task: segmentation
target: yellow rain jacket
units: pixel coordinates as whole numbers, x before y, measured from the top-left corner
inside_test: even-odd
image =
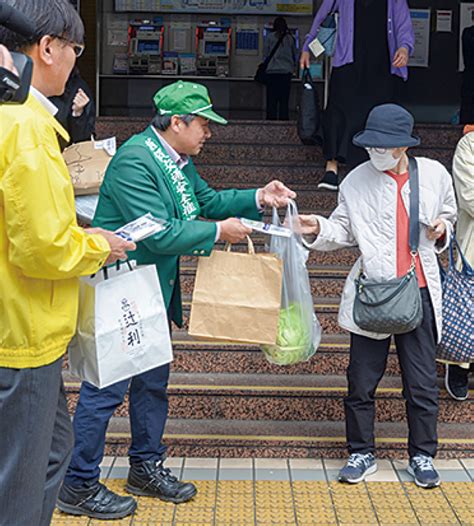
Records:
[[[48,365],[62,356],[75,331],[78,305],[78,276],[95,273],[104,263],[110,251],[107,241],[101,236],[87,234],[77,225],[72,184],[58,145],[57,133],[68,140],[68,134],[55,119],[31,94],[24,105],[0,105],[0,367],[17,368],[30,368]]]

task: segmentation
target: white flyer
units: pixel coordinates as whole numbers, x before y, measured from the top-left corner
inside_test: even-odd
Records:
[[[244,218],[239,219],[243,225],[254,230],[265,234],[278,236],[281,237],[291,237],[292,231],[287,228],[258,221],[256,221]]]
[[[95,141],[94,142],[94,147],[96,150],[100,150],[100,149],[104,150],[112,157],[114,156],[117,150],[117,148],[116,137],[111,137],[109,138],[103,140]]]
[[[320,43],[319,39],[316,37],[309,45],[309,47],[311,51],[316,58],[323,54],[325,50],[324,46]]]
[[[165,229],[165,223],[163,220],[156,218],[150,213],[149,213],[127,224],[115,231],[115,234],[127,240],[135,242],[141,241]]]

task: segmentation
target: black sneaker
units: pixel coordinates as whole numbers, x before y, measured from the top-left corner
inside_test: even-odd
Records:
[[[317,187],[320,189],[326,189],[334,191],[338,191],[338,176],[336,172],[332,171],[326,171],[325,175]]]
[[[113,492],[101,483],[97,482],[91,485],[86,485],[79,487],[70,486],[63,484],[60,490],[57,502],[57,507],[61,512],[73,515],[84,515],[91,518],[102,519],[121,519],[133,513],[137,507],[136,501],[131,497],[121,496]]]
[[[350,456],[345,466],[339,471],[338,478],[339,481],[354,484],[358,483],[364,480],[366,476],[375,473],[377,470],[377,464],[374,455],[370,453],[365,454],[357,453],[350,454]]]
[[[432,458],[426,455],[418,454],[410,459],[407,471],[410,475],[414,477],[417,486],[427,489],[439,486],[441,481],[438,473],[434,467]]]
[[[158,497],[159,499],[172,502],[177,504],[185,502],[193,498],[197,494],[197,489],[193,484],[180,482],[171,472],[170,469],[165,467],[162,460],[156,461],[150,460],[144,462],[131,464],[126,487],[127,491],[135,495],[140,496]]]
[[[468,397],[468,386],[469,370],[452,364],[446,365],[445,380],[445,386],[448,393],[452,398],[458,401],[465,401]]]

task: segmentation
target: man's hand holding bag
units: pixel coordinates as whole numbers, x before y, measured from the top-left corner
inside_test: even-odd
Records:
[[[198,266],[191,308],[189,334],[196,337],[227,341],[235,341],[258,344],[274,344],[276,340],[281,301],[283,267],[280,259],[272,254],[256,254],[250,238],[248,238],[248,253],[231,252],[229,244],[226,250],[214,250],[209,258],[200,258]]]
[[[172,361],[172,351],[167,314],[156,269],[153,265],[131,269],[125,265],[106,268],[95,276],[81,278],[77,333],[69,348],[69,361],[71,373],[99,388],[105,387],[160,366]]]

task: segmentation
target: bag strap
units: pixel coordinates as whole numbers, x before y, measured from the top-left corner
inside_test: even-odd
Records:
[[[365,305],[370,305],[371,307],[375,307],[383,305],[395,298],[405,286],[408,281],[415,275],[415,271],[411,271],[403,277],[400,282],[397,288],[390,294],[386,297],[377,302],[368,301],[364,301],[364,300],[361,294],[362,291],[365,286],[360,280],[360,277],[355,280],[356,289],[357,297],[358,301]]]
[[[305,67],[303,70],[302,78],[302,82],[304,83],[308,82],[308,83],[312,84],[313,80],[310,70],[310,69]]]
[[[247,234],[246,239],[247,237],[248,249],[248,254],[251,255],[255,255],[255,248],[252,239]],[[231,252],[232,246],[233,245],[229,242],[227,242],[224,248],[224,251],[227,252]]]
[[[460,247],[454,232],[452,234],[449,250],[449,268],[455,268],[454,246],[455,246],[462,263],[462,272],[469,276],[474,276],[474,270],[466,259]]]
[[[276,43],[269,56],[264,60],[265,67],[268,66],[268,65],[274,56],[276,52],[280,46],[284,39],[288,33],[285,33],[285,34],[281,36],[277,43]]]
[[[419,244],[419,174],[417,160],[413,157],[409,157],[409,176],[410,198],[409,244],[412,255],[413,256],[417,253]]]

